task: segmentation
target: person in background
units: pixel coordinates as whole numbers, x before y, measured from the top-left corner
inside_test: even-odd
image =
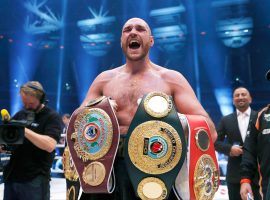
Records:
[[[257,166],[259,166],[260,176],[261,174],[261,179],[260,184],[263,196],[263,199],[270,200],[270,192],[268,188],[267,192],[267,187],[269,188],[270,168],[270,108],[270,104],[269,104],[259,112],[258,117],[251,124],[250,128],[250,132],[247,136],[243,149],[243,153],[241,165],[241,188],[240,192],[242,200],[246,200],[248,195],[253,197],[255,192],[252,187],[252,180],[255,175],[257,171]],[[270,81],[270,69],[266,74],[266,79]],[[254,199],[256,200],[255,196]]]
[[[62,133],[63,134],[64,134],[61,138],[59,143],[61,144],[65,144],[66,147],[65,138],[65,136],[67,129],[70,119],[71,115],[68,113],[66,113],[62,115],[62,121],[64,125],[64,127]]]
[[[67,113],[66,113],[62,115],[63,128],[59,142],[57,145],[56,152],[56,156],[58,156],[62,157],[62,156],[64,152],[64,148],[65,148],[67,144],[66,143],[66,133],[68,124],[71,116]],[[58,158],[54,164],[53,163],[53,168],[56,170],[63,170],[63,167],[62,158]]]
[[[45,104],[45,92],[41,84],[36,81],[30,81],[21,86],[20,93],[21,98],[24,108],[15,114],[12,119],[17,120],[28,120],[31,118],[32,123],[30,123],[24,128],[25,132],[25,136],[23,144],[16,146],[16,148],[12,150],[12,154],[9,162],[4,169],[4,200],[24,200],[28,199],[35,200],[50,200],[50,169],[52,165],[55,154],[55,148],[60,136],[62,129],[61,120],[61,116],[56,112],[47,106]]]
[[[223,117],[220,122],[217,128],[218,135],[218,139],[215,143],[215,150],[228,156],[227,172],[226,176],[226,180],[228,188],[229,198],[231,200],[237,200],[241,199],[240,192],[240,165],[242,157],[243,151],[242,147],[245,141],[246,136],[248,132],[248,127],[252,120],[256,119],[257,115],[257,112],[251,109],[250,104],[252,103],[252,99],[250,93],[247,88],[239,87],[234,90],[233,95],[233,103],[237,111]],[[261,197],[259,193],[258,178],[253,179],[252,185],[254,192],[255,199],[259,200]]]
[[[69,113],[66,113],[62,115],[62,120],[64,124],[65,127],[64,128],[63,133],[65,133],[67,129],[68,123],[69,125],[70,117],[71,117]]]

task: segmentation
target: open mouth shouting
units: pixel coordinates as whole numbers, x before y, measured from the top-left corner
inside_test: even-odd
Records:
[[[134,39],[131,39],[128,45],[129,48],[134,50],[139,49],[141,45],[139,41]]]

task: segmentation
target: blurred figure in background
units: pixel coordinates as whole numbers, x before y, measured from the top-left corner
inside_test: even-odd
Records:
[[[233,95],[233,103],[236,109],[236,111],[222,118],[217,128],[218,135],[218,139],[215,143],[215,149],[219,152],[224,154],[228,156],[227,172],[226,177],[227,184],[228,188],[229,198],[231,200],[237,200],[241,199],[240,192],[240,165],[242,157],[243,152],[242,148],[247,134],[249,125],[251,121],[256,119],[257,115],[257,112],[251,109],[250,105],[252,101],[251,95],[247,89],[243,87],[239,87],[234,90]],[[255,198],[257,200],[261,199],[259,192],[258,179],[254,179],[254,181],[252,185],[253,187]]]
[[[240,193],[241,193],[242,200],[246,200],[248,195],[254,195],[254,191],[251,184],[252,180],[255,175],[257,171],[257,166],[259,165],[260,172],[261,176],[260,186],[262,187],[263,199],[270,200],[270,189],[267,189],[267,187],[270,188],[269,184],[270,172],[270,112],[270,104],[263,109],[258,113],[258,118],[251,123],[250,129],[250,133],[247,135],[243,150],[244,151],[242,160],[241,165],[241,189]],[[266,74],[266,79],[270,81],[270,69]],[[253,200],[256,200],[255,196]]]
[[[66,113],[62,115],[62,120],[64,124],[65,127],[64,128],[63,132],[65,135],[67,128],[67,127],[69,123],[71,115],[68,113]]]
[[[61,137],[60,142],[58,143],[62,144],[65,144],[66,147],[65,136],[67,129],[70,119],[71,115],[68,113],[66,113],[62,115],[62,121],[64,125],[63,131]]]
[[[56,152],[56,156],[57,156],[60,158],[56,160],[53,165],[53,169],[62,171],[63,169],[62,158],[61,158],[64,152],[64,149],[66,145],[66,133],[68,124],[71,116],[67,113],[66,113],[62,115],[62,117],[63,127],[60,139],[58,144],[57,145]]]

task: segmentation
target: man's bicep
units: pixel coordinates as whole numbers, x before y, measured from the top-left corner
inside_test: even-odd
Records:
[[[193,92],[188,91],[187,90],[185,94],[184,91],[181,93],[179,93],[175,95],[175,103],[178,111],[183,114],[200,115],[206,115],[206,113]]]
[[[102,88],[101,84],[97,81],[96,80],[91,84],[90,88],[89,88],[85,98],[82,103],[83,107],[84,106],[91,100],[97,98],[102,95]]]
[[[205,114],[204,110],[197,98],[194,92],[194,91],[186,79],[180,74],[175,74],[174,78],[173,76],[174,82],[172,89],[173,89],[174,101],[178,111],[179,112],[184,114],[203,115]]]

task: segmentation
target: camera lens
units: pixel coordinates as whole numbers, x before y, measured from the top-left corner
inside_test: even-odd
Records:
[[[2,134],[2,138],[7,144],[11,144],[16,142],[18,141],[20,137],[19,137],[20,135],[17,129],[14,129],[13,127],[9,129],[6,129]]]

